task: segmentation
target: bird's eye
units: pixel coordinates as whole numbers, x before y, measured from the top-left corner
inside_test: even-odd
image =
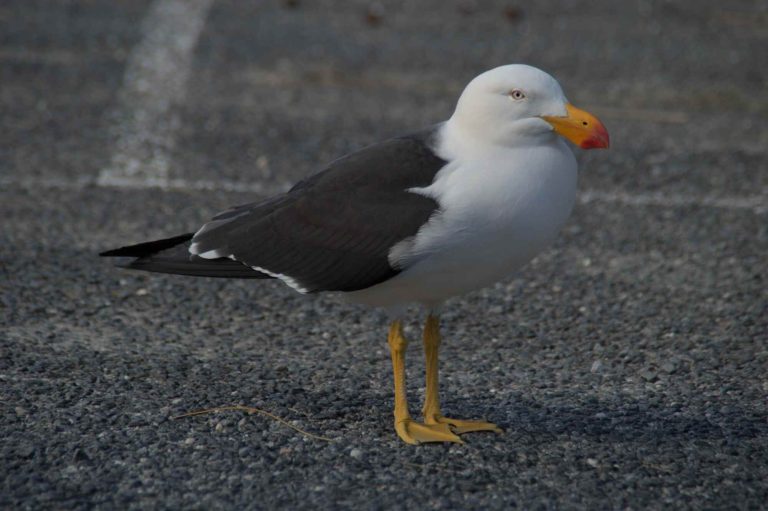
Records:
[[[514,100],[521,100],[525,98],[526,97],[524,93],[520,90],[518,89],[514,89],[508,93],[509,97]]]

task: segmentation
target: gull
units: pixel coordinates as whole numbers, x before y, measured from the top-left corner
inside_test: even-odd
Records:
[[[278,279],[300,293],[338,292],[353,302],[387,309],[391,319],[388,334],[394,377],[394,426],[399,438],[410,445],[428,442],[462,442],[460,435],[477,431],[502,431],[494,424],[480,420],[462,420],[443,416],[439,401],[438,352],[442,340],[438,313],[445,300],[491,285],[517,271],[551,243],[571,212],[576,196],[578,165],[566,140],[583,149],[608,148],[609,134],[597,117],[570,104],[557,81],[546,72],[527,65],[511,64],[488,70],[472,80],[460,95],[454,113],[448,120],[413,133],[383,141],[337,159],[284,193],[222,212],[195,232],[106,251],[101,256],[134,258],[121,266],[136,270],[206,277]],[[405,365],[406,340],[402,322],[403,313],[410,304],[422,305],[427,314],[422,336],[426,363],[426,386],[421,423],[410,416],[406,396]]]

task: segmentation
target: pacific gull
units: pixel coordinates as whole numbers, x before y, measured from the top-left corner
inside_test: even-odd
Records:
[[[417,132],[378,143],[338,159],[281,194],[222,212],[195,232],[107,251],[100,255],[132,257],[123,267],[147,271],[209,277],[279,279],[300,293],[339,292],[354,302],[388,309],[392,317],[388,338],[394,371],[395,429],[402,440],[410,444],[425,442],[461,442],[460,434],[476,431],[501,431],[496,425],[483,421],[446,418],[441,412],[438,393],[438,350],[441,340],[437,310],[446,299],[488,286],[518,270],[549,244],[569,216],[576,197],[577,161],[564,139],[584,149],[609,147],[609,135],[598,118],[569,104],[557,80],[537,68],[519,64],[501,66],[477,76],[465,88],[450,119]],[[421,304],[427,312],[423,336],[426,364],[426,389],[422,423],[411,419],[406,400],[405,373],[405,339],[401,319],[407,304]]]

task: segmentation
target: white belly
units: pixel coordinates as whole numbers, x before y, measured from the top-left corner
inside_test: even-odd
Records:
[[[570,149],[558,140],[555,144],[523,149],[507,148],[481,160],[450,163],[438,176],[435,182],[421,192],[438,199],[442,212],[434,216],[419,232],[416,237],[395,248],[389,257],[404,269],[399,275],[381,284],[349,294],[350,299],[371,305],[388,307],[415,302],[432,307],[448,298],[490,285],[520,268],[551,243],[570,213],[575,200],[577,173],[577,164]]]

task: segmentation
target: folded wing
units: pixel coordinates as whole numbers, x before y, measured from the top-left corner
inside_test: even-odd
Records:
[[[299,183],[287,193],[263,201],[234,208],[217,216],[197,232],[191,241],[190,253],[202,259],[237,261],[263,274],[279,278],[301,292],[332,291],[353,291],[372,286],[390,278],[403,269],[391,266],[388,256],[393,245],[415,234],[439,208],[432,198],[408,191],[412,188],[428,186],[445,163],[429,147],[430,131],[379,143],[335,161],[324,170]]]

